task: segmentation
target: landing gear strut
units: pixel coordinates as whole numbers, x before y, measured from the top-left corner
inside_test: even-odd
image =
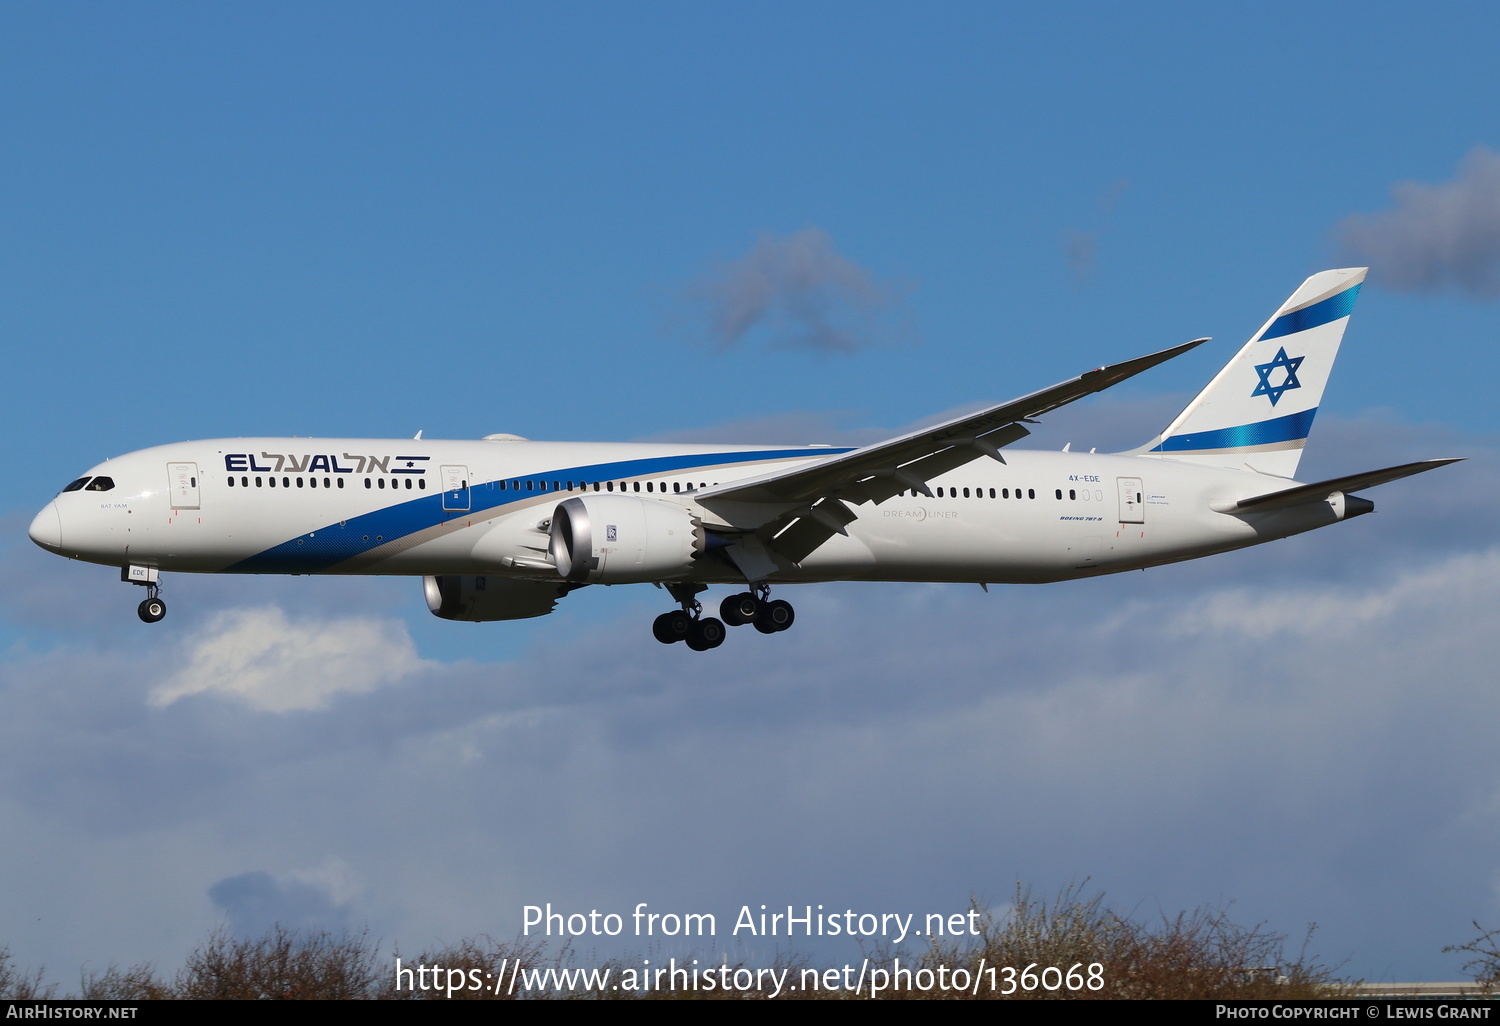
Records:
[[[706,589],[706,584],[675,583],[664,585],[674,599],[678,601],[682,608],[659,615],[653,623],[653,636],[665,645],[684,640],[688,647],[696,651],[704,651],[721,646],[726,633],[723,623],[715,618],[702,616],[702,606],[695,596]]]

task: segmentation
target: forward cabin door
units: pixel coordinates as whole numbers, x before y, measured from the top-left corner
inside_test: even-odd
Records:
[[[469,475],[466,465],[442,465],[441,470],[444,489],[442,501],[442,510],[457,512],[468,511],[471,507]]]
[[[195,462],[168,463],[170,501],[172,509],[200,509],[200,492],[197,466]]]

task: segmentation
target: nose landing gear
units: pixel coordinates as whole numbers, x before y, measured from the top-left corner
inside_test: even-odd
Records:
[[[163,619],[166,614],[166,604],[161,598],[153,594],[138,605],[138,616],[144,623],[155,623]],[[152,591],[156,590],[153,585]]]
[[[132,565],[122,568],[120,580],[147,588],[147,598],[140,603],[137,610],[139,618],[146,623],[156,623],[164,618],[167,610],[166,603],[160,598],[159,571],[154,567]]]

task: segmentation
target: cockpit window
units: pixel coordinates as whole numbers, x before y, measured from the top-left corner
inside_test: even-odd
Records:
[[[87,485],[86,490],[99,492],[108,491],[114,488],[114,483],[111,477],[100,476],[94,478]]]
[[[63,493],[76,491],[81,489],[92,479],[89,477],[82,477],[68,484],[62,491]]]

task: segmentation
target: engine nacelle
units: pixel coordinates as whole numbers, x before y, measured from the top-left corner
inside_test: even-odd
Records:
[[[526,580],[516,580],[497,576],[444,575],[424,577],[424,590],[429,610],[439,618],[477,622],[529,618],[549,614],[567,588],[564,584]]]
[[[703,551],[705,535],[700,521],[685,509],[672,503],[630,496],[593,494],[565,499],[555,508],[550,529],[549,553],[564,579],[590,583],[631,583],[679,580],[689,569],[694,556]]]

